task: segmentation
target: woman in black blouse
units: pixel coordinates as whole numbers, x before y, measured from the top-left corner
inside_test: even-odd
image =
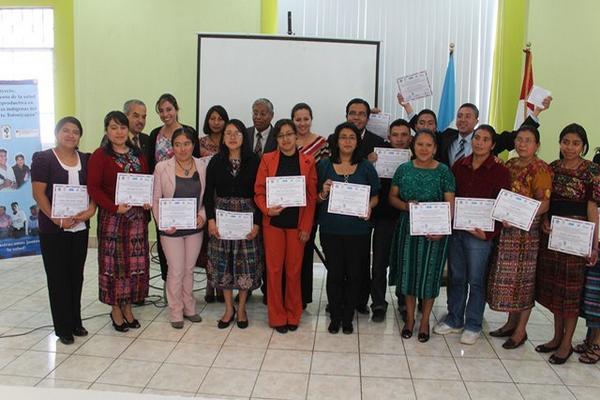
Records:
[[[233,322],[236,312],[233,303],[232,289],[239,289],[239,306],[237,324],[242,329],[248,327],[248,319],[245,308],[248,292],[259,287],[264,267],[262,244],[258,235],[261,214],[254,204],[254,185],[259,163],[259,159],[244,140],[245,127],[241,121],[233,119],[226,124],[221,140],[219,153],[211,159],[207,168],[205,193],[204,198],[210,238],[208,249],[208,263],[207,268],[214,287],[223,290],[226,306],[224,315],[218,322],[218,328],[225,329]],[[220,236],[216,221],[217,210],[253,213],[253,227],[244,240],[224,240]]]

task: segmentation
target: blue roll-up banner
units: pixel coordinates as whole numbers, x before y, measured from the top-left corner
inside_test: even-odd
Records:
[[[38,209],[32,195],[30,167],[33,153],[41,149],[38,86],[36,80],[6,81],[0,81],[0,259],[41,254],[38,233]]]

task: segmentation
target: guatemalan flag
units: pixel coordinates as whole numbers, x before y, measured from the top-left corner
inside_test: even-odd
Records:
[[[450,54],[446,73],[441,97],[437,119],[438,121],[438,130],[443,131],[449,127],[455,118],[456,109],[455,102],[455,73],[453,51],[451,51]]]

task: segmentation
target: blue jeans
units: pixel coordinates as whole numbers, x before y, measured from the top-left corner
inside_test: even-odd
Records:
[[[448,315],[444,322],[454,328],[464,328],[469,331],[478,332],[482,330],[482,323],[485,306],[486,281],[490,255],[494,242],[481,240],[466,231],[454,231],[449,241],[449,255],[448,259],[450,272],[450,278],[448,294]],[[466,296],[469,290],[468,302]]]

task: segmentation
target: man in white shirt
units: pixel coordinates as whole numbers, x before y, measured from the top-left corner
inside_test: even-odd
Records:
[[[11,220],[12,236],[16,238],[22,237],[27,234],[27,217],[24,211],[20,209],[17,202],[13,202],[11,205],[12,213]]]
[[[8,153],[6,149],[0,149],[0,190],[7,189],[12,189],[16,188],[16,180],[13,169],[8,167],[7,162],[8,157]]]

